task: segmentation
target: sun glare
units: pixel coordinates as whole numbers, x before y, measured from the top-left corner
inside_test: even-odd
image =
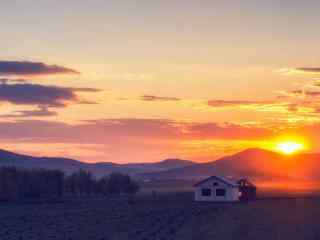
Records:
[[[286,142],[282,142],[277,145],[277,150],[285,154],[292,154],[303,149],[303,144],[296,142],[288,141]]]

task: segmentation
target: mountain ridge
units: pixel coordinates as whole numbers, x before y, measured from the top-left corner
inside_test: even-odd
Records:
[[[284,180],[301,179],[320,179],[320,173],[317,172],[315,167],[320,165],[320,153],[303,153],[288,155],[286,155],[268,150],[256,148],[250,148],[232,155],[225,156],[216,160],[200,164],[195,164],[191,166],[155,173],[148,173],[140,174],[141,179],[154,179],[158,180],[167,179],[183,179],[196,180],[205,178],[214,175],[228,176],[237,178],[244,177],[259,180],[275,180],[280,179]]]
[[[316,170],[320,162],[320,153],[302,153],[290,155],[286,155],[271,151],[257,148],[251,148],[231,155],[225,156],[216,160],[203,163],[196,163],[189,160],[173,159],[168,158],[164,160],[152,163],[131,163],[121,164],[110,162],[86,163],[76,160],[67,158],[49,157],[35,157],[16,153],[0,149],[0,166],[13,166],[25,168],[35,168],[58,169],[62,170],[69,174],[80,169],[91,171],[97,177],[110,174],[112,172],[116,172],[128,174],[142,180],[166,180],[170,179],[191,180],[202,179],[209,176],[216,175],[235,177],[244,177],[252,179],[264,180],[285,179],[320,179],[320,173]]]
[[[112,172],[117,172],[135,175],[142,172],[155,171],[163,171],[180,167],[189,166],[195,163],[189,160],[173,159],[165,159],[165,160],[153,163],[133,163],[121,164],[110,162],[84,163],[78,160],[68,158],[58,157],[36,157],[28,155],[21,154],[6,150],[0,149],[0,166],[13,166],[30,169],[31,168],[59,169],[64,171],[69,174],[80,169],[88,170],[98,177],[109,174]]]

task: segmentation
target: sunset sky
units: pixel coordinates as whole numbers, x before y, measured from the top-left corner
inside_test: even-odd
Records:
[[[0,148],[40,156],[58,156],[69,157],[89,162],[108,161],[121,163],[130,162],[152,162],[167,158],[180,158],[203,162],[252,147],[260,147],[273,150],[278,142],[287,140],[302,142],[306,151],[320,152],[320,33],[318,29],[320,4],[319,0],[271,0],[267,1],[261,0],[164,0],[160,1],[142,0],[24,0],[3,0],[0,5],[1,22],[0,89]]]

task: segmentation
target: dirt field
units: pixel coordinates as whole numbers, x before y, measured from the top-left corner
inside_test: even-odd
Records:
[[[192,198],[192,193],[159,193],[155,201],[149,193],[137,197],[135,205],[129,205],[125,198],[109,199],[95,199],[69,200],[62,203],[50,204],[0,204],[0,240],[43,240],[47,239],[68,240],[118,240],[126,239],[135,240],[168,240],[179,239],[184,240],[205,239],[233,239],[241,239],[245,240],[252,239],[320,239],[320,198],[281,198],[263,199],[248,203],[225,204],[205,203],[193,203]]]

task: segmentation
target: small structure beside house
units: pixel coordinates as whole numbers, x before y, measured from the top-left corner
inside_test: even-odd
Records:
[[[248,201],[257,199],[256,198],[256,191],[257,189],[255,185],[247,180],[248,179],[241,179],[237,182],[239,186],[239,194],[240,192],[239,200],[244,201]]]
[[[225,178],[216,176],[212,176],[199,182],[194,185],[195,201],[200,201],[223,202],[230,202],[254,200],[256,197],[256,187],[252,183],[245,179],[241,179],[237,181],[235,181]]]

